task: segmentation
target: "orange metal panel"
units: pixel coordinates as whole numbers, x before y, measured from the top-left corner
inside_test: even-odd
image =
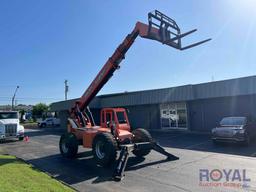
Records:
[[[84,131],[83,134],[83,147],[90,148],[92,148],[92,143],[95,136],[98,132],[95,130],[91,130],[93,131]]]
[[[102,132],[110,132],[110,129],[108,128],[104,128],[100,127],[102,128],[93,129],[93,126],[91,130],[89,129],[85,130],[87,131],[82,131],[83,135],[83,147],[89,148],[93,148],[92,147],[93,140],[97,133]]]
[[[128,138],[129,139],[131,140],[133,136],[134,135],[130,132],[125,130],[119,130],[119,135],[118,136],[120,140],[121,141],[122,141]]]

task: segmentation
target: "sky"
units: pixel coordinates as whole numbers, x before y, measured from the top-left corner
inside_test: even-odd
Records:
[[[188,50],[180,51],[151,40],[138,38],[126,55],[126,59],[121,63],[121,67],[98,94],[105,94],[153,89],[208,82],[254,75],[256,70],[256,0],[161,0],[157,1],[149,0],[112,1],[96,0],[36,0],[28,0],[24,1],[18,0],[0,0],[0,105],[11,104],[11,98],[17,85],[19,87],[16,97],[16,104],[35,104],[40,102],[49,103],[64,100],[64,80],[67,79],[69,87],[68,99],[80,97],[116,48],[133,28],[137,21],[147,23],[147,13],[156,9],[164,13],[176,21],[183,33],[197,27],[198,31],[184,39],[184,45],[208,38],[213,38],[210,42]]]

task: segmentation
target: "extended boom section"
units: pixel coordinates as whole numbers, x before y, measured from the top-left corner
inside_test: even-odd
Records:
[[[109,80],[113,74],[120,66],[121,61],[125,58],[126,53],[132,45],[137,37],[138,36],[148,39],[155,40],[161,43],[172,47],[176,49],[183,50],[196,46],[211,40],[212,39],[207,39],[191,45],[184,47],[182,47],[181,43],[181,39],[186,36],[196,31],[195,29],[186,33],[181,34],[180,28],[178,26],[175,21],[170,18],[159,11],[155,10],[156,11],[148,13],[148,24],[140,23],[142,22],[137,22],[132,32],[128,35],[126,37],[122,43],[118,47],[113,54],[108,60],[92,82],[88,88],[84,93],[77,104],[78,104],[81,111],[85,110],[91,101],[97,94],[105,84]]]

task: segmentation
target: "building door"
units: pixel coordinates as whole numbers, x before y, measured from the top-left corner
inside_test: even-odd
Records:
[[[187,116],[186,103],[171,103],[167,104],[161,104],[160,107],[161,128],[164,129],[168,128],[179,129],[187,129]]]

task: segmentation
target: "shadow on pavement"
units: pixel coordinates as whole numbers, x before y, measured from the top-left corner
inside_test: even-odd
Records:
[[[86,181],[87,182],[94,184],[100,183],[108,181],[113,181],[112,175],[116,166],[116,163],[107,168],[101,167],[96,165],[92,155],[92,151],[87,151],[85,152],[79,153],[76,159],[69,159],[63,158],[60,154],[52,155],[36,159],[29,160],[28,162],[35,166],[41,170],[50,173],[55,178],[61,180],[70,185]],[[130,171],[139,169],[148,166],[171,161],[166,159],[148,163],[143,163],[146,158],[138,158],[131,156],[128,161],[126,171]]]
[[[69,159],[63,158],[60,154],[52,155],[36,159],[29,160],[28,162],[35,166],[43,171],[50,173],[52,176],[69,184],[73,184],[81,182],[86,180],[95,179],[95,178],[100,181],[103,180],[101,181],[109,180],[111,176],[111,171],[107,169],[95,166],[94,160],[92,158],[90,150],[79,154],[77,159]]]
[[[145,160],[145,158],[142,158],[130,157],[128,163],[128,167],[127,165],[126,171],[131,171],[143,168],[145,167],[154,165],[163,163],[172,161],[176,161],[174,160],[169,160],[165,158],[166,159],[163,159],[147,163],[139,164]],[[161,158],[163,157],[158,156]]]
[[[12,139],[8,139],[0,140],[0,144],[6,144],[11,143],[18,142],[18,139],[16,138],[10,138]]]
[[[240,144],[232,143],[221,143],[217,145],[216,145],[212,143],[210,134],[200,134],[190,133],[178,132],[172,131],[174,132],[156,133],[152,133],[154,139],[156,139],[162,146],[172,148],[184,149],[200,151],[219,153],[229,154],[236,155],[247,156],[251,157],[255,156],[256,152],[256,142],[254,141],[248,146],[244,146]]]
[[[14,158],[10,158],[9,156],[4,157],[6,156],[4,156],[0,158],[0,166],[2,166],[6,164],[13,163],[17,163],[15,164],[23,163]]]
[[[65,130],[60,128],[42,128],[40,129],[26,129],[25,134],[25,136],[32,137],[38,136],[51,135],[60,135],[65,132]]]

